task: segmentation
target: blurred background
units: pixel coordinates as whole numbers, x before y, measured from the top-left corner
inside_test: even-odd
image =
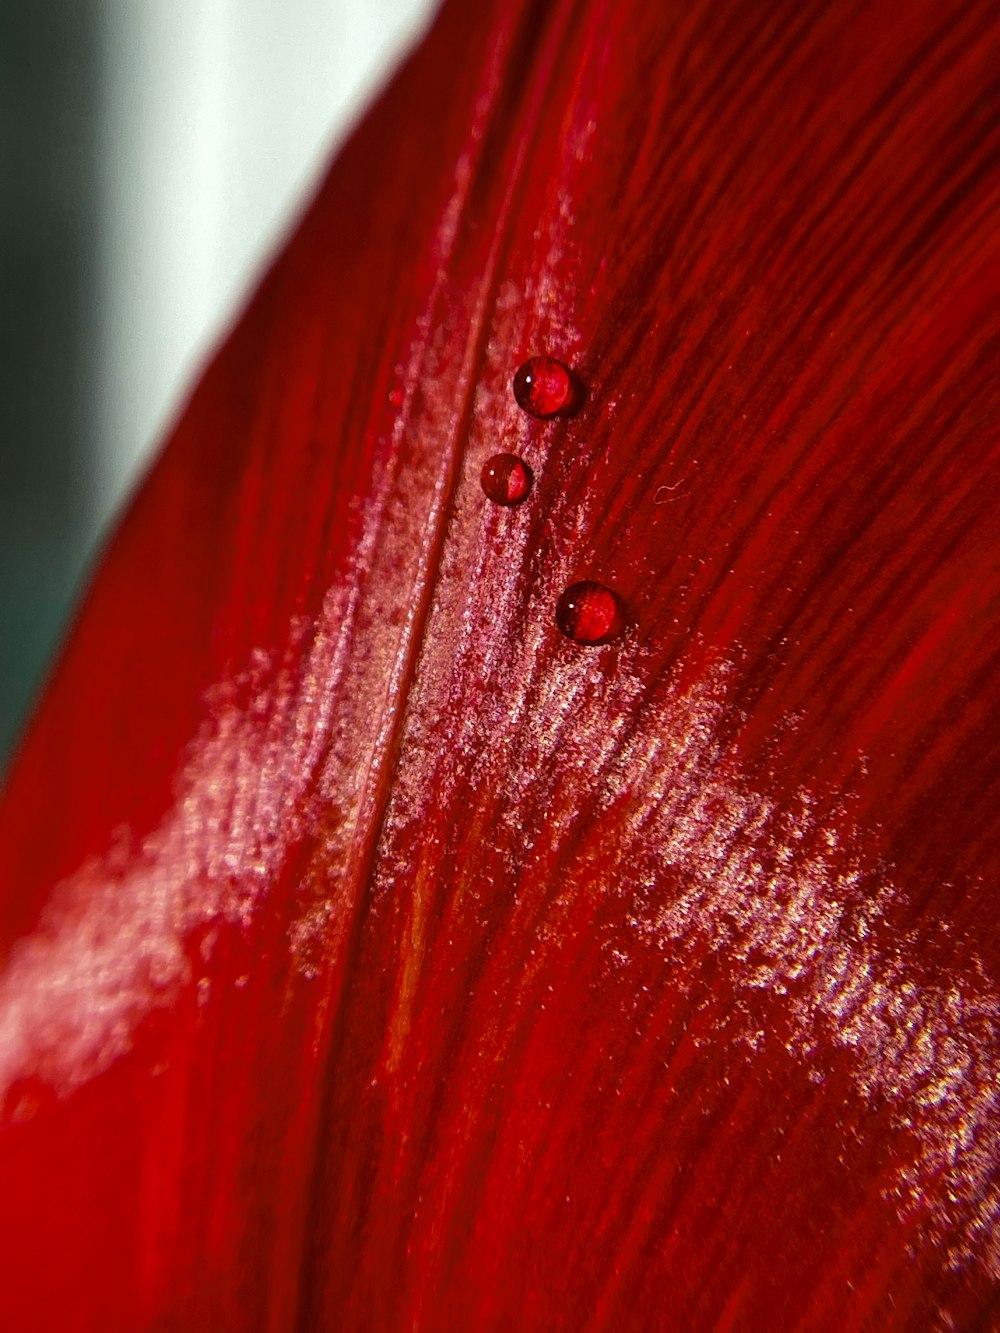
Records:
[[[40,0],[1,0],[0,5],[0,679],[0,769],[2,773],[93,557],[203,362],[360,111],[431,18],[431,0]]]

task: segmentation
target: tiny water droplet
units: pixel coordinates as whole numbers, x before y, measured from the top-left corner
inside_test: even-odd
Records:
[[[569,368],[557,359],[547,356],[538,356],[529,359],[518,368],[513,380],[513,391],[515,399],[521,408],[537,417],[546,418],[561,414],[570,414],[578,407],[580,395],[578,384]]]
[[[530,467],[518,456],[508,453],[499,453],[488,460],[483,466],[481,474],[481,483],[483,491],[490,500],[498,504],[508,506],[520,504],[527,496],[532,486],[533,476]]]
[[[560,597],[556,610],[556,623],[561,632],[575,642],[590,645],[604,644],[618,637],[625,627],[625,620],[619,600],[615,593],[601,583],[587,580],[576,583],[567,588]]]

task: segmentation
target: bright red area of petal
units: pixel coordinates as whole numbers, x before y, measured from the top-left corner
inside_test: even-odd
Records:
[[[987,1326],[996,1313],[1000,936],[996,920],[1000,565],[998,541],[998,12],[993,4],[512,4],[454,5],[351,144],[204,380],[110,550],[19,761],[0,816],[3,1252],[0,1327],[78,1329],[918,1328]],[[621,595],[631,632],[596,652],[563,639],[553,621],[559,594],[585,572]],[[535,420],[516,405],[510,383],[527,347],[557,349],[588,389],[577,416]],[[480,471],[501,440],[529,463],[536,481],[515,522],[483,498]]]

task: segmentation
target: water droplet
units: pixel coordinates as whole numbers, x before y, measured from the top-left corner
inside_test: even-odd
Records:
[[[560,597],[556,610],[556,622],[562,633],[575,642],[592,645],[604,644],[618,637],[625,627],[625,620],[619,600],[614,592],[600,583],[588,580],[576,583],[567,588]]]
[[[508,453],[499,453],[488,460],[483,466],[481,474],[482,489],[490,500],[501,505],[517,505],[527,497],[532,485],[533,477],[530,467],[518,456]]]
[[[519,367],[513,379],[513,393],[518,404],[526,411],[537,417],[546,418],[561,414],[571,414],[579,405],[580,392],[578,384],[570,370],[561,362],[549,356],[537,356],[530,359]]]

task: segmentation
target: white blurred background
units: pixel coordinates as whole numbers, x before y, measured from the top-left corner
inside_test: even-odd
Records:
[[[356,116],[429,21],[434,0],[81,0],[0,0],[0,648],[0,770],[66,619],[84,570],[198,370]]]

